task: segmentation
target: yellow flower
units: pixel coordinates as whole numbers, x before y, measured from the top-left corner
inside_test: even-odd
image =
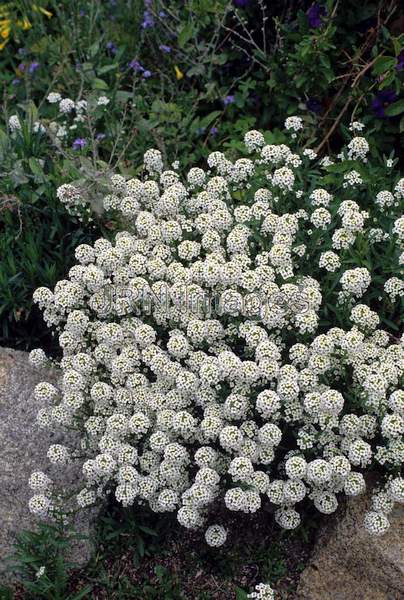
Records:
[[[5,19],[0,21],[0,35],[3,39],[7,39],[9,37],[11,28],[11,22],[9,19]]]
[[[2,51],[7,43],[10,37],[12,26],[25,31],[31,28],[32,24],[27,16],[23,15],[20,19],[16,16],[14,3],[8,3],[0,7],[0,40],[2,37],[5,41],[0,43],[0,51]],[[42,14],[49,18],[53,17],[53,13],[35,4],[32,5],[32,10]]]
[[[184,76],[184,74],[179,68],[176,64],[174,67],[174,68],[177,80],[181,80]]]
[[[54,14],[47,10],[42,7],[38,6],[34,4],[32,7],[34,11],[39,12],[40,12],[49,18],[51,18],[53,15]]]
[[[16,23],[18,27],[19,27],[24,31],[29,29],[33,26],[32,25],[29,20],[25,17],[21,20],[18,20]]]

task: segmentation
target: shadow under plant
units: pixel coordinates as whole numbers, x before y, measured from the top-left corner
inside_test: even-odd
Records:
[[[304,525],[294,532],[281,531],[274,523],[270,514],[263,512],[259,516],[227,517],[232,534],[225,549],[214,549],[207,546],[201,534],[185,531],[178,532],[174,519],[169,516],[157,516],[146,511],[127,509],[111,504],[99,520],[93,535],[94,553],[90,563],[84,568],[77,568],[65,558],[70,544],[76,535],[61,523],[53,525],[41,524],[37,531],[23,533],[18,540],[10,565],[18,575],[20,582],[13,588],[0,588],[0,597],[5,600],[41,599],[46,600],[78,600],[82,598],[95,598],[101,600],[141,599],[146,600],[244,600],[253,587],[262,580],[275,585],[279,598],[293,600],[299,577],[309,558],[317,525],[311,517],[307,518]]]

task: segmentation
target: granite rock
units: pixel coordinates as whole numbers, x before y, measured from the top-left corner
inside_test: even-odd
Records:
[[[57,383],[57,371],[36,369],[29,364],[27,353],[4,348],[0,348],[0,524],[0,578],[5,579],[12,579],[12,575],[7,571],[5,558],[13,549],[13,543],[20,531],[34,529],[37,521],[28,509],[28,501],[33,492],[28,488],[28,479],[33,470],[41,470],[49,474],[49,463],[46,454],[50,444],[66,442],[64,435],[39,428],[36,423],[36,416],[39,409],[45,405],[34,398],[33,391],[37,383],[44,380]],[[91,553],[90,541],[83,539],[73,545],[69,559],[79,565],[87,562]],[[77,484],[80,476],[78,469],[73,465],[56,476],[52,471],[51,476],[57,486]],[[82,536],[87,536],[90,532],[95,513],[83,510],[77,517],[74,523],[75,530]]]
[[[345,508],[326,524],[321,531],[310,563],[302,574],[297,592],[297,599],[302,600],[404,600],[404,507],[398,504],[390,516],[391,527],[382,537],[376,537],[369,535],[363,526],[363,517],[370,504],[370,494],[365,496],[349,499]]]

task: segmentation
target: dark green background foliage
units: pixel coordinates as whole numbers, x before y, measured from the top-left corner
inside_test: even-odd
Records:
[[[0,216],[2,260],[0,270],[0,344],[24,348],[36,347],[40,339],[49,348],[53,345],[39,314],[32,308],[31,295],[37,285],[53,286],[74,263],[74,246],[114,227],[97,217],[91,226],[68,215],[56,198],[56,188],[63,183],[79,180],[85,185],[96,185],[101,172],[119,171],[128,175],[138,174],[145,149],[159,147],[168,164],[179,158],[181,169],[200,163],[213,150],[240,151],[242,134],[253,127],[277,132],[287,115],[303,115],[307,142],[321,153],[339,150],[344,129],[354,117],[366,123],[366,138],[387,157],[393,149],[402,159],[404,53],[403,18],[399,1],[359,3],[347,0],[313,3],[305,1],[191,0],[183,2],[154,0],[145,6],[141,0],[39,1],[35,4],[53,13],[51,17],[33,8],[31,1],[10,2],[10,12],[16,20],[26,15],[33,26],[25,31],[13,24],[8,43],[0,53],[0,75],[3,109],[0,119]],[[69,132],[64,148],[56,148],[45,135],[34,134],[33,123],[38,119],[46,125],[57,117],[57,110],[45,100],[49,92],[56,92],[75,100],[106,95],[111,101],[104,112],[94,110],[94,124]],[[18,114],[23,126],[20,134],[11,136],[6,123],[12,114]],[[78,151],[71,148],[76,137],[85,138],[86,146]]]

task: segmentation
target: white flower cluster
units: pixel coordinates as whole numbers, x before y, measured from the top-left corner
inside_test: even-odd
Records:
[[[367,239],[367,212],[339,184],[339,193],[325,189],[323,180],[305,187],[299,174],[313,158],[306,153],[295,154],[285,144],[266,145],[259,131],[246,134],[247,150],[256,157],[231,161],[218,151],[208,157],[209,170],[191,169],[184,184],[175,170],[165,170],[160,152],[149,149],[143,160],[148,175],[143,180],[114,175],[104,204],[125,222],[126,229],[117,234],[114,243],[104,239],[76,248],[77,263],[53,291],[41,287],[33,294],[49,325],[57,327],[63,355],[60,387],[41,382],[34,393],[50,405],[37,416],[40,426],[78,428],[83,440],[79,450],[52,445],[47,456],[59,468],[84,453],[83,472],[84,484],[76,500],[85,507],[110,490],[123,505],[147,504],[156,512],[176,511],[179,524],[195,530],[208,522],[220,500],[230,511],[257,512],[265,501],[276,505],[275,522],[289,530],[300,524],[299,504],[308,497],[319,511],[328,515],[337,509],[337,494],[356,496],[365,490],[364,470],[374,464],[396,473],[404,461],[404,393],[399,386],[404,373],[404,347],[379,328],[379,317],[365,302],[369,288],[374,296],[385,294],[382,273],[374,279],[369,262],[354,262],[349,250]],[[319,328],[331,291],[319,268],[332,272],[343,296],[349,299],[346,327]],[[402,479],[394,477],[366,520],[366,528],[378,534],[389,522],[384,509],[404,500]],[[49,480],[36,474],[31,485],[36,493],[29,508],[40,515],[50,511],[53,503]],[[392,215],[379,221],[389,232],[389,245],[398,256],[403,224]],[[226,542],[226,530],[216,523],[205,530],[207,543],[216,547]],[[74,202],[76,190],[67,184],[57,191],[63,202]],[[38,349],[31,355],[34,364],[43,364],[45,358]],[[252,598],[273,597],[261,586]],[[394,193],[404,193],[404,185],[398,183]]]
[[[291,131],[293,132],[291,137],[294,138],[296,137],[296,132],[297,132],[303,129],[303,122],[301,118],[297,116],[291,116],[286,119],[284,124],[287,131]]]
[[[8,122],[9,129],[11,134],[16,134],[22,130],[22,125],[18,115],[10,115]],[[41,134],[45,132],[45,127],[38,121],[34,121],[32,125],[32,129],[33,133]]]
[[[269,584],[260,583],[255,587],[255,591],[246,596],[251,599],[260,600],[275,600],[275,593]]]
[[[104,107],[108,105],[110,101],[108,97],[104,96],[100,96],[97,98],[92,98],[88,101],[84,99],[75,101],[70,98],[64,98],[57,92],[50,92],[47,97],[47,101],[51,104],[58,105],[59,113],[57,119],[49,123],[49,131],[56,140],[60,141],[66,139],[69,133],[74,133],[81,124],[85,123],[91,113],[98,107]]]
[[[85,213],[88,217],[89,221],[93,220],[91,214],[92,212],[89,200],[82,190],[71,184],[63,184],[57,188],[56,194],[58,199],[65,207],[68,212],[73,216],[77,216],[79,220],[82,220]]]

